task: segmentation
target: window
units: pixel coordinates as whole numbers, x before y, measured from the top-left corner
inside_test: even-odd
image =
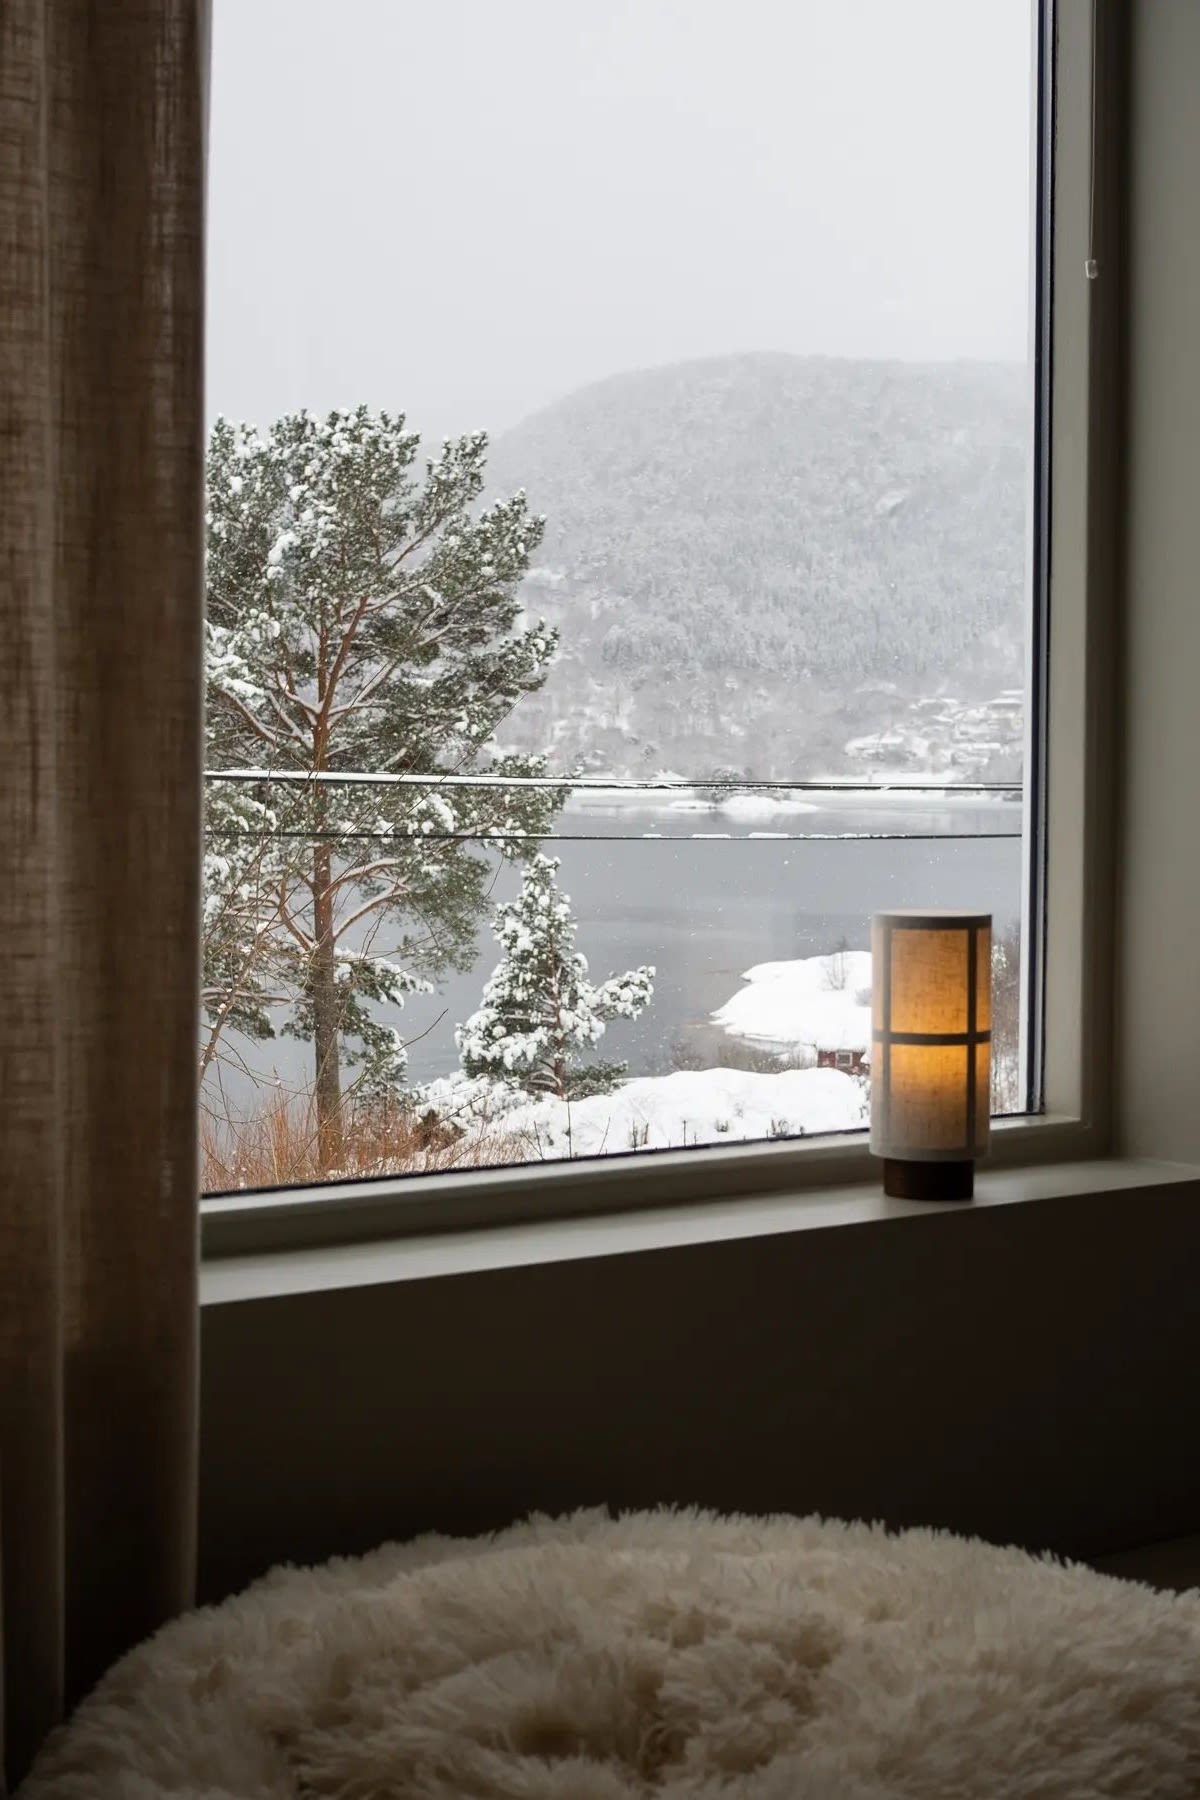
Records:
[[[209,751],[201,1091],[206,1189],[215,1194],[354,1179],[566,1164],[581,1183],[597,1158],[650,1150],[729,1153],[862,1132],[868,1105],[869,914],[884,905],[963,905],[995,914],[996,1111],[1035,1112],[1041,1103],[1044,654],[1040,611],[1048,438],[1034,383],[1047,284],[1032,282],[1040,194],[1039,28],[1017,1],[748,5],[665,0],[615,7],[453,0],[423,13],[371,4],[291,7],[286,35],[267,0],[244,0],[215,21],[212,136],[208,639]]]

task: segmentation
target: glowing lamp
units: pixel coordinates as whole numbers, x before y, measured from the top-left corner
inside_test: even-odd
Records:
[[[934,1200],[971,1199],[975,1160],[987,1150],[990,1124],[991,962],[991,915],[977,913],[892,911],[876,914],[872,921],[873,1038],[872,1042],[870,1151],[884,1160],[884,1193],[898,1197]]]

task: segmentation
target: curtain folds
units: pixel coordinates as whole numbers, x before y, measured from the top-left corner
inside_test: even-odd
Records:
[[[9,1783],[20,1779],[40,1740],[116,1655],[190,1601],[194,1550],[197,1209],[195,1118],[201,739],[203,479],[202,310],[203,152],[208,0],[0,0],[0,1650],[3,1656],[3,1752]]]

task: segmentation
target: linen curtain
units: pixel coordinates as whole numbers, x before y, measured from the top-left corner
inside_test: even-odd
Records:
[[[10,1785],[20,1779],[41,1739],[116,1656],[190,1601],[194,1552],[197,1200],[195,1125],[202,612],[202,229],[207,0],[0,0],[0,1650],[3,1656],[3,1758]]]

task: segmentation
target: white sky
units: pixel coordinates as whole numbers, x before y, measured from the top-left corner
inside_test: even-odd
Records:
[[[360,403],[402,411],[423,434],[502,428],[575,387],[613,372],[706,354],[756,349],[858,356],[1024,358],[1027,345],[1031,0],[215,0],[209,251],[209,407],[264,424],[284,410]]]

